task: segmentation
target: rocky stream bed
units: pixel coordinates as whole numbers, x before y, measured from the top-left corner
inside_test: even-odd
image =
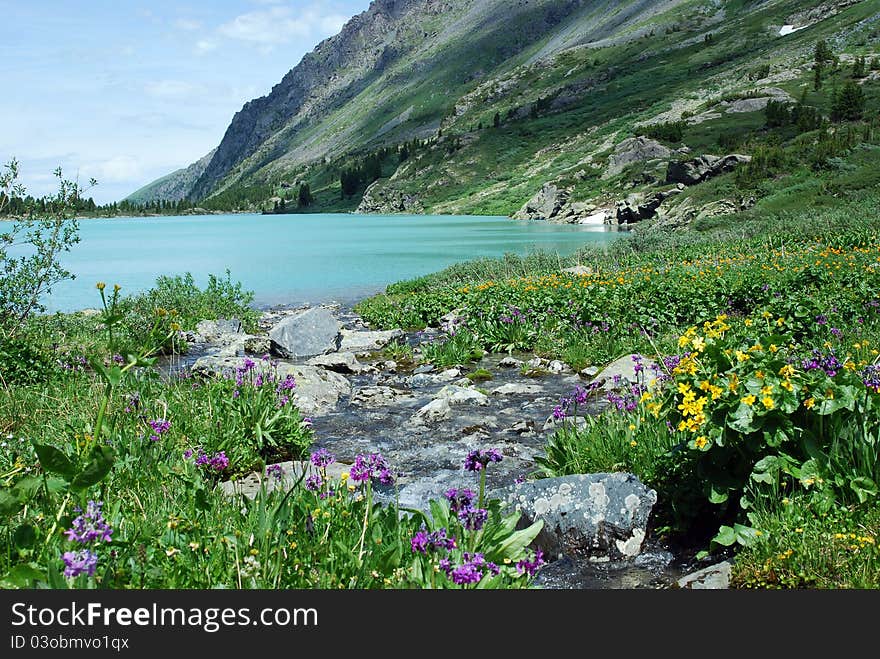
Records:
[[[555,589],[616,588],[725,587],[728,563],[688,576],[700,566],[687,551],[664,545],[652,532],[650,514],[657,495],[630,474],[591,474],[535,480],[536,459],[557,425],[551,413],[560,398],[593,381],[607,388],[635,378],[628,355],[600,370],[586,369],[578,374],[561,362],[552,362],[530,355],[486,355],[479,362],[442,369],[419,361],[419,345],[437,338],[442,330],[430,327],[418,332],[371,331],[353,311],[333,305],[298,309],[275,309],[264,313],[259,335],[244,334],[236,320],[204,321],[188,338],[188,355],[168,365],[171,370],[186,368],[208,374],[236,368],[248,358],[272,352],[280,377],[292,374],[297,383],[295,402],[312,421],[316,448],[326,448],[338,458],[329,474],[345,472],[358,453],[380,452],[397,472],[395,486],[378,490],[380,500],[391,503],[396,497],[401,507],[428,510],[428,501],[452,487],[475,487],[473,474],[462,470],[464,458],[473,449],[498,448],[505,458],[488,471],[487,492],[522,510],[524,519],[544,518],[544,529],[536,541],[552,560],[537,573],[536,586]],[[256,473],[223,485],[225,491],[253,496],[262,483],[270,488],[290,486],[308,463],[282,463],[286,476],[278,484]],[[384,349],[391,341],[412,347],[417,359],[394,361]],[[465,376],[481,368],[490,373],[491,379],[474,382]],[[602,402],[587,404],[582,414],[596,413]]]

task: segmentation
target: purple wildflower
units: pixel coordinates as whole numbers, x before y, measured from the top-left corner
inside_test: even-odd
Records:
[[[473,502],[476,497],[476,493],[468,488],[460,488],[462,489],[451,488],[444,493],[445,498],[450,502],[450,509],[454,514],[458,515],[460,511],[472,507]]]
[[[537,571],[545,562],[543,559],[543,554],[542,550],[538,549],[535,554],[534,559],[530,560],[526,559],[519,561],[516,565],[517,571],[521,574],[525,574],[530,577],[534,575]]]
[[[163,419],[156,419],[148,422],[148,425],[152,428],[153,432],[150,436],[150,440],[155,442],[159,440],[161,435],[168,431],[170,428],[170,421]]]
[[[357,455],[353,466],[350,471],[350,478],[353,482],[358,483],[365,482],[372,479],[376,479],[383,485],[393,485],[394,479],[387,462],[381,455],[377,453],[367,455]]]
[[[284,475],[284,471],[283,467],[279,464],[274,464],[266,467],[266,476],[274,478],[277,481],[281,481]]]
[[[440,566],[452,580],[455,584],[462,585],[476,584],[481,581],[485,574],[491,574],[496,575],[500,573],[500,569],[496,564],[486,561],[483,553],[474,553],[464,552],[463,557],[463,564],[453,567],[449,561],[442,561]]]
[[[310,459],[311,464],[319,468],[325,468],[333,462],[335,461],[335,456],[326,449],[323,448],[311,454]]]
[[[229,463],[228,457],[226,456],[224,451],[219,451],[221,452],[217,453],[210,459],[209,464],[210,468],[215,470],[219,472],[223,471],[228,467]]]
[[[880,393],[880,367],[873,365],[869,365],[862,370],[861,375],[864,385],[876,393]]]
[[[296,384],[294,376],[290,374],[288,374],[285,379],[277,385],[276,390],[279,393],[292,390],[296,387]]]
[[[424,526],[411,538],[411,549],[413,553],[417,553],[426,554],[430,551],[441,549],[448,551],[454,549],[456,545],[456,541],[454,537],[448,536],[447,530],[442,528],[429,534]]]
[[[105,520],[101,510],[103,503],[90,500],[84,513],[81,508],[75,508],[75,512],[80,513],[78,517],[73,520],[71,528],[66,531],[68,540],[84,544],[95,542],[110,542],[113,530]]]
[[[478,531],[482,529],[488,518],[488,510],[480,508],[470,508],[463,510],[458,513],[458,517],[465,529],[472,531]]]
[[[828,377],[834,377],[842,367],[842,364],[832,351],[828,355],[824,355],[819,349],[813,349],[811,356],[802,360],[801,363],[802,368],[807,371],[823,369]]]
[[[638,374],[644,370],[643,361],[643,357],[639,354],[633,354],[631,358],[634,364],[633,368],[635,374]]]
[[[491,449],[481,449],[470,451],[466,457],[464,464],[464,470],[476,472],[483,470],[491,462],[501,462],[503,457],[501,453],[498,449],[493,448]]]
[[[65,552],[62,556],[65,566],[63,573],[65,577],[76,577],[82,574],[86,574],[90,576],[94,575],[97,565],[98,555],[87,548],[86,549],[70,552]]]
[[[565,416],[565,411],[561,405],[558,405],[553,408],[553,418],[558,421],[563,419]]]
[[[201,467],[219,472],[221,472],[228,468],[229,462],[228,458],[225,454],[225,451],[221,451],[210,456],[200,449],[195,460],[195,465]]]
[[[323,486],[324,482],[322,478],[319,474],[313,474],[307,478],[305,486],[307,490],[315,492],[321,490]]]
[[[125,413],[130,413],[135,411],[139,409],[140,403],[140,396],[139,392],[135,392],[129,396],[128,400],[124,409]]]

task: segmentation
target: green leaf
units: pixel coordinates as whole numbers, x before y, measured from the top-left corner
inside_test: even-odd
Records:
[[[56,447],[46,444],[41,444],[34,442],[33,445],[43,469],[49,472],[70,478],[76,473],[76,466],[66,454]]]
[[[205,488],[199,488],[195,491],[194,500],[195,506],[197,510],[206,511],[211,508],[211,501]]]
[[[733,528],[729,526],[721,526],[718,532],[714,538],[712,538],[712,542],[725,546],[732,546],[736,541],[736,535]]]
[[[740,404],[732,413],[728,415],[727,426],[734,430],[746,434],[752,433],[760,428],[762,422],[761,418],[755,419],[752,407],[740,402]]]
[[[88,359],[90,365],[104,380],[109,382],[109,374],[107,369],[101,360],[93,356]]]
[[[851,479],[849,483],[850,487],[856,495],[860,503],[864,503],[872,498],[877,496],[878,492],[877,484],[871,479],[867,477],[856,477],[858,478]]]
[[[733,527],[727,526],[721,526],[716,536],[712,539],[712,543],[716,543],[725,546],[731,546],[734,544],[739,544],[743,546],[748,546],[754,542],[755,538],[759,535],[759,531],[751,527],[735,523]]]
[[[513,559],[519,558],[524,550],[534,539],[540,532],[544,525],[544,521],[540,519],[525,529],[515,532],[500,542],[491,554]]]
[[[445,504],[439,501],[432,499],[429,503],[433,524],[432,528],[435,529],[446,527],[448,527],[449,521],[449,509]]]
[[[47,571],[48,583],[51,589],[68,589],[68,585],[65,579],[54,563],[50,561]]]
[[[69,481],[65,479],[57,477],[48,477],[46,481],[47,488],[50,493],[56,493],[61,492],[65,490],[69,487]]]
[[[45,579],[45,575],[42,572],[28,564],[15,565],[0,581],[11,586],[19,588],[31,588],[34,581]]]
[[[16,514],[23,508],[24,504],[20,502],[17,496],[13,494],[11,489],[7,489],[0,491],[0,515],[6,517],[10,517]]]
[[[33,546],[36,541],[36,529],[31,525],[26,523],[19,526],[15,531],[13,535],[13,541],[16,547],[25,549]]]
[[[709,493],[708,497],[710,502],[714,504],[719,504],[723,503],[727,501],[729,497],[729,493],[726,491],[718,490],[714,485],[710,485],[709,489]]]
[[[117,387],[121,381],[124,375],[121,369],[118,365],[113,365],[107,372],[106,376],[108,381],[113,387]]]
[[[79,490],[85,489],[101,481],[109,472],[113,466],[115,455],[113,449],[107,446],[96,446],[92,453],[91,459],[75,478],[71,483],[71,488]]]
[[[39,490],[42,485],[42,479],[34,476],[28,476],[19,480],[12,489],[13,495],[17,497],[19,503],[24,504],[31,500]]]

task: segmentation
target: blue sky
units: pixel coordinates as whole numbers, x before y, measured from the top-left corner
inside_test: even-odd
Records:
[[[0,79],[4,85],[0,105],[0,159],[18,158],[27,192],[39,196],[56,190],[53,172],[60,165],[68,179],[98,179],[98,186],[88,192],[99,203],[119,200],[150,181],[198,159],[218,144],[232,117],[247,100],[264,95],[322,39],[337,33],[347,19],[367,8],[370,0],[90,0],[0,0]]]

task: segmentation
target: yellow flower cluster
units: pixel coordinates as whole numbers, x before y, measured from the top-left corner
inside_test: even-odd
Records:
[[[692,389],[690,385],[683,383],[678,384],[679,393],[683,396],[682,401],[677,407],[681,412],[683,417],[678,426],[679,431],[697,432],[707,421],[704,409],[709,399],[705,396],[697,397],[697,392]]]

